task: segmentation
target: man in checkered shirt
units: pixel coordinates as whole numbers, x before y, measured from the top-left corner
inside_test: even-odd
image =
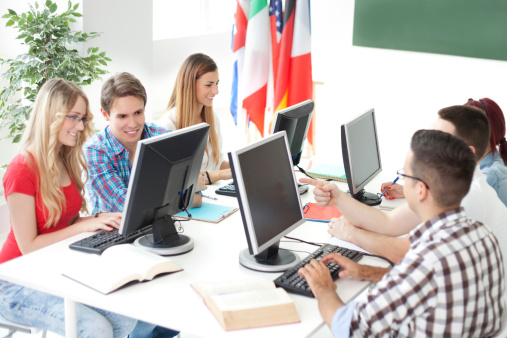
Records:
[[[390,270],[357,264],[337,254],[330,254],[318,262],[314,260],[298,271],[308,282],[319,303],[319,310],[335,337],[361,336],[366,337],[428,337],[432,336],[461,337],[479,337],[492,336],[500,330],[502,313],[505,305],[502,298],[505,288],[502,256],[497,240],[488,228],[481,223],[468,219],[460,205],[461,199],[467,194],[476,164],[474,155],[465,142],[452,135],[437,130],[420,130],[414,134],[405,162],[404,170],[399,172],[400,179],[405,179],[404,191],[409,207],[422,218],[422,223],[409,233],[410,249],[403,259]],[[335,291],[336,287],[324,263],[335,262],[345,270],[339,273],[341,278],[350,276],[354,279],[376,281],[376,286],[362,303],[350,302],[346,305],[340,300]],[[320,204],[335,205],[338,186],[322,181],[314,181],[314,192]]]
[[[155,124],[145,122],[145,108],[147,100],[147,96],[144,86],[136,77],[129,73],[124,72],[111,76],[104,84],[101,91],[101,113],[109,124],[103,131],[96,134],[85,144],[84,150],[89,174],[89,178],[86,182],[86,188],[93,213],[104,212],[123,212],[129,181],[138,141],[167,133],[169,130]],[[196,194],[193,201],[193,207],[200,206],[202,202],[201,195]],[[198,190],[206,189],[202,172],[198,182]]]

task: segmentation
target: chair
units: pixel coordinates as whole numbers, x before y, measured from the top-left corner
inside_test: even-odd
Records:
[[[4,336],[5,338],[10,337],[15,333],[18,332],[32,334],[38,334],[42,332],[42,338],[46,338],[46,331],[39,328],[21,325],[10,321],[6,319],[0,314],[0,328],[4,328],[8,330],[8,334]],[[8,233],[10,230],[10,222],[8,209],[7,204],[2,204],[0,207],[0,234]]]

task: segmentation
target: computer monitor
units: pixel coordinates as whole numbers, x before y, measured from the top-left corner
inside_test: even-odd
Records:
[[[306,139],[314,107],[314,102],[311,100],[307,100],[279,111],[276,116],[272,134],[274,134],[280,131],[285,131],[286,133],[293,164],[295,166],[299,165],[305,139]]]
[[[236,183],[237,196],[247,241],[249,247],[240,252],[239,258],[240,264],[248,268],[259,271],[276,272],[284,271],[300,261],[299,257],[290,251],[279,248],[280,239],[300,225],[305,222],[298,191],[294,172],[285,132],[279,132],[252,144],[228,154],[234,179]]]
[[[188,209],[193,200],[201,165],[209,134],[209,124],[201,123],[196,125],[151,138],[140,140],[137,146],[127,193],[120,231],[122,235],[127,236],[146,226],[152,225],[153,233],[137,239],[133,244],[162,255],[175,255],[184,253],[193,249],[193,240],[187,236],[178,233],[172,215]]]
[[[299,165],[303,149],[304,142],[306,139],[311,120],[314,107],[314,103],[311,99],[291,106],[279,111],[277,114],[273,129],[273,134],[280,131],[285,131],[286,133],[292,159],[293,165],[297,167]],[[298,190],[301,195],[309,189],[307,185],[298,184]]]
[[[377,194],[366,192],[363,188],[382,170],[376,126],[374,108],[370,110],[347,123],[341,126],[341,140],[343,161],[350,195],[359,201],[368,205],[377,205],[381,203],[381,199]]]

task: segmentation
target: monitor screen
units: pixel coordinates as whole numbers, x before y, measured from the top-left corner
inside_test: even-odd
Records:
[[[374,109],[372,109],[349,122],[341,126],[342,153],[345,171],[349,188],[349,193],[355,198],[366,204],[373,205],[378,205],[381,201],[377,194],[364,192],[364,188],[382,169],[378,141],[377,132]]]
[[[239,150],[229,153],[233,177],[236,183],[237,195],[248,244],[248,248],[240,253],[240,263],[245,266],[259,271],[283,271],[296,264],[299,258],[287,250],[279,249],[279,242],[282,237],[300,225],[305,222],[298,191],[295,176],[289,151],[285,132],[279,132]]]
[[[285,131],[286,133],[292,159],[294,167],[295,166],[299,165],[304,144],[310,124],[314,107],[314,102],[311,100],[308,100],[281,110],[277,114],[273,129],[273,134],[280,131]]]
[[[138,141],[127,193],[120,231],[122,235],[127,236],[146,226],[152,225],[154,234],[139,238],[134,244],[141,246],[146,246],[151,251],[166,255],[183,253],[189,251],[193,248],[193,241],[186,236],[179,235],[176,229],[172,215],[185,210],[191,206],[209,133],[209,124],[203,123],[197,125],[181,129],[158,136]]]

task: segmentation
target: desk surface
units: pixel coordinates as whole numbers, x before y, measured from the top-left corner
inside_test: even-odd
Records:
[[[253,329],[225,332],[204,303],[202,299],[189,285],[194,282],[212,280],[232,279],[257,276],[273,280],[281,273],[263,273],[250,270],[239,265],[239,252],[247,246],[240,213],[239,211],[217,224],[196,221],[184,222],[184,233],[194,239],[195,247],[190,253],[171,257],[184,270],[178,273],[162,276],[148,282],[131,285],[105,296],[60,274],[67,264],[78,264],[82,261],[91,259],[89,254],[68,249],[68,245],[78,239],[89,234],[82,234],[0,265],[0,279],[30,287],[79,302],[166,327],[178,330],[197,336],[209,337],[236,336],[246,337],[253,336],[285,336],[306,337],[311,335],[324,324],[315,299],[291,294],[301,320],[300,323]],[[289,234],[290,236],[314,242],[327,242],[332,238],[327,233],[327,223],[307,222]],[[349,279],[339,279],[337,292],[345,302],[357,295],[368,286],[369,282],[360,282]],[[299,253],[302,258],[317,247],[306,244],[281,241],[280,247],[309,252]],[[238,205],[235,197],[218,196],[218,201],[205,200],[206,204],[212,202],[225,205]],[[382,262],[366,256],[360,263],[382,264]],[[301,196],[302,202],[313,201],[313,194],[309,192]],[[218,186],[211,186],[205,194],[215,196],[214,191]]]

